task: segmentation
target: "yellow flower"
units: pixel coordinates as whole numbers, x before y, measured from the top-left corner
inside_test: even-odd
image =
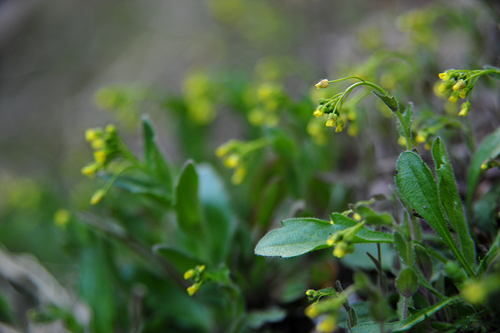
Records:
[[[91,198],[90,203],[93,205],[95,205],[100,202],[106,193],[105,190],[101,189],[95,192]]]
[[[461,80],[458,80],[456,84],[453,87],[453,89],[456,93],[457,92],[466,87],[466,84],[464,80],[460,79]]]
[[[337,132],[342,132],[343,128],[344,125],[339,123],[340,124],[337,124],[335,131],[335,132],[339,133]]]
[[[231,179],[231,181],[234,185],[238,185],[242,183],[246,175],[247,171],[246,167],[243,166],[239,166],[235,171]]]
[[[94,158],[96,162],[102,164],[106,161],[107,155],[107,153],[103,150],[99,150],[94,152]]]
[[[96,139],[98,138],[98,132],[96,130],[92,129],[87,129],[85,133],[85,137],[87,142],[91,142]]]
[[[224,165],[228,168],[235,168],[240,164],[241,160],[241,159],[238,154],[233,154],[224,159]]]
[[[92,164],[85,166],[81,169],[82,174],[83,174],[89,177],[90,178],[94,177],[100,166],[96,163],[92,163]]]
[[[185,280],[187,280],[195,276],[195,272],[194,269],[189,269],[189,270],[185,272],[183,277],[184,277]]]
[[[91,147],[94,149],[100,149],[104,148],[105,144],[105,141],[102,139],[96,139],[92,141],[91,142]]]
[[[462,104],[461,109],[459,113],[459,116],[467,116],[469,111],[470,111],[471,107],[471,103],[470,102],[466,102]]]
[[[448,99],[450,102],[455,103],[458,101],[458,97],[459,97],[457,93],[456,92],[452,94]]]
[[[215,155],[218,157],[222,157],[228,153],[229,151],[229,150],[226,145],[221,145],[223,146],[219,146],[215,151]]]
[[[424,143],[427,139],[427,135],[425,133],[421,132],[419,132],[416,137],[416,141],[419,143]]]
[[[205,265],[202,265],[198,267],[198,270],[200,273],[204,271],[206,267]]]
[[[322,79],[322,80],[318,82],[315,86],[317,87],[317,89],[327,88],[329,85],[329,83],[327,79]]]
[[[348,252],[348,244],[342,241],[336,245],[334,251],[333,250],[333,255],[338,258],[343,258]]]
[[[195,294],[200,288],[201,283],[196,283],[191,286],[187,288],[188,295],[191,296]]]
[[[327,118],[326,126],[329,127],[334,127],[336,122],[333,118],[333,117],[329,115],[328,120]]]
[[[471,282],[462,290],[461,295],[469,302],[473,304],[478,305],[482,303],[487,299],[488,293],[485,287],[479,282]]]
[[[318,118],[323,116],[324,114],[323,110],[321,106],[319,106],[313,113],[314,116]]]
[[[441,80],[446,81],[450,79],[452,77],[448,74],[446,73],[448,72],[445,72],[441,73],[438,75]]]
[[[320,313],[317,308],[316,303],[314,303],[310,305],[305,309],[305,313],[307,317],[312,318],[316,318]]]
[[[461,90],[459,94],[459,97],[463,99],[465,99],[468,93],[469,93],[469,89],[467,88],[465,88]]]
[[[54,215],[54,222],[58,227],[62,227],[66,226],[71,217],[70,212],[64,209],[58,209]]]

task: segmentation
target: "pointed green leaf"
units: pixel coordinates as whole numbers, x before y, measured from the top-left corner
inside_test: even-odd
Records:
[[[145,162],[148,167],[161,184],[163,190],[171,200],[173,189],[173,181],[172,170],[160,152],[155,142],[155,134],[152,126],[148,118],[145,115],[142,120],[143,128]]]
[[[376,92],[377,91],[372,91],[373,95],[374,94],[386,104],[389,109],[393,112],[397,112],[399,109],[399,104],[395,98],[394,96],[389,97],[391,96],[385,95],[385,96]]]
[[[179,177],[176,187],[176,195],[175,210],[177,214],[177,222],[179,227],[188,235],[195,238],[193,240],[200,241],[203,237],[204,224],[203,222],[201,208],[198,195],[198,177],[193,161],[188,161],[184,166]]]
[[[391,215],[387,213],[378,213],[374,211],[370,208],[364,205],[360,205],[358,206],[357,206],[355,211],[359,214],[360,214],[363,219],[367,224],[376,225],[390,225],[393,223],[393,219]]]
[[[455,243],[448,229],[441,205],[437,185],[430,170],[417,153],[407,151],[402,153],[398,159],[397,168],[396,183],[401,194],[422,218],[424,218],[429,224],[442,238],[470,276],[475,275]]]
[[[285,258],[301,255],[311,251],[328,247],[326,242],[330,235],[336,232],[353,226],[357,224],[354,220],[348,218],[340,214],[332,214],[332,220],[334,224],[322,220],[311,218],[299,218],[289,219],[282,222],[283,227],[269,232],[260,240],[255,249],[255,254],[263,256],[279,256]],[[372,231],[362,226],[354,239],[354,243],[392,243],[392,235],[381,232]]]
[[[427,280],[428,280],[432,277],[433,269],[433,264],[429,254],[427,252],[425,248],[418,244],[414,244],[415,254],[415,262],[417,267]]]
[[[466,221],[461,200],[456,183],[454,174],[447,152],[446,148],[442,140],[438,137],[435,141],[432,148],[432,153],[436,168],[438,179],[438,185],[440,198],[446,213],[447,217],[456,233],[460,247],[464,256],[470,265],[475,265],[475,244],[469,232],[468,225]]]
[[[397,251],[398,252],[400,257],[404,264],[409,265],[411,265],[411,260],[408,249],[408,241],[406,240],[405,239],[403,235],[397,231],[394,231],[393,235],[394,239],[394,244]]]
[[[486,160],[496,158],[500,153],[500,128],[498,128],[485,139],[483,141],[472,157],[471,163],[468,175],[468,185],[467,204],[470,205],[476,187],[481,173],[481,166]]]
[[[477,274],[479,277],[486,273],[491,264],[497,259],[499,255],[500,239],[500,232],[497,236],[495,241],[486,255],[480,263],[479,268],[478,266]]]

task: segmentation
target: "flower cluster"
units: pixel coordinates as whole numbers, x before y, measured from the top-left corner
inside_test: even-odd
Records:
[[[318,318],[318,322],[315,329],[319,332],[331,332],[335,329],[337,325],[337,321],[338,313],[343,304],[346,300],[345,295],[339,294],[335,297],[320,301],[319,300],[313,303],[306,308],[305,313],[309,318],[314,319]],[[317,293],[316,291],[309,289],[307,293],[312,294],[312,292]]]
[[[195,282],[189,287],[187,289],[188,294],[191,296],[195,294],[198,291],[205,280],[204,275],[205,267],[206,269],[205,265],[199,265],[194,268],[189,270],[184,273],[184,279],[187,280],[191,280]]]
[[[252,152],[271,144],[270,140],[267,137],[255,140],[246,142],[235,140],[231,140],[224,144],[218,147],[215,151],[216,156],[222,159],[224,166],[230,169],[235,169],[231,181],[234,185],[238,185],[242,183],[247,173],[247,168],[248,158]]]
[[[447,97],[450,102],[455,103],[461,98],[464,99],[468,97],[474,86],[477,78],[482,71],[474,71],[456,70],[452,69],[439,74],[439,78],[443,81],[435,84],[435,94],[441,97]],[[471,104],[468,100],[462,104],[459,116],[467,116],[471,108]]]
[[[247,103],[251,108],[247,116],[250,123],[255,126],[259,126],[276,127],[280,122],[279,109],[282,107],[286,100],[286,96],[281,85],[274,83],[266,82],[256,87],[252,87],[246,92],[245,97]]]
[[[87,165],[82,168],[81,172],[90,178],[94,177],[98,171],[102,170],[105,165],[110,162],[117,150],[117,132],[115,126],[111,124],[106,127],[104,131],[100,128],[88,129],[85,133],[86,142],[89,142],[94,151],[93,153],[94,157],[94,162]]]
[[[338,258],[343,258],[347,254],[354,252],[354,239],[358,231],[363,227],[365,223],[361,222],[353,226],[337,232],[332,235],[327,239],[326,244],[329,246],[335,246],[333,251],[333,255]],[[354,217],[357,219],[361,219],[360,215],[356,213]]]

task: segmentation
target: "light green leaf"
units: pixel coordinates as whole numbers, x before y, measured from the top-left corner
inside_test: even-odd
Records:
[[[464,268],[469,276],[474,276],[474,273],[455,243],[448,229],[441,205],[437,185],[430,170],[422,160],[419,155],[413,152],[406,151],[401,154],[398,160],[397,167],[396,183],[401,194],[417,213],[419,213],[441,237]]]
[[[282,222],[283,227],[269,232],[260,240],[255,249],[255,254],[263,256],[279,256],[285,258],[301,255],[311,251],[328,247],[326,242],[330,235],[336,232],[353,226],[357,224],[354,220],[348,218],[340,214],[332,214],[332,219],[334,224],[321,220],[313,218],[299,218],[289,219]],[[392,235],[380,232],[372,231],[364,227],[362,227],[354,239],[354,243],[392,243]]]
[[[467,204],[470,205],[476,187],[481,173],[481,166],[486,160],[496,158],[500,153],[500,128],[498,128],[485,139],[483,141],[472,157],[471,163],[468,176],[468,187]]]
[[[483,69],[488,70],[496,70],[497,72],[498,73],[493,73],[487,74],[491,77],[495,79],[500,80],[500,68],[494,66],[488,65],[487,65],[483,67],[485,68]]]
[[[436,168],[438,179],[438,185],[440,198],[446,213],[447,217],[456,233],[460,247],[464,256],[470,265],[474,266],[476,261],[475,250],[475,245],[469,232],[468,225],[465,218],[462,203],[458,191],[453,170],[447,152],[446,148],[442,140],[438,137],[435,141],[432,148],[432,153]]]
[[[225,188],[222,180],[211,166],[207,164],[197,166],[199,178],[199,187],[198,192],[206,223],[208,241],[210,244],[212,262],[217,264],[226,261],[229,253],[232,242],[232,238],[236,229],[237,223],[237,219],[230,206],[229,197]]]
[[[361,216],[367,224],[378,225],[390,225],[393,223],[393,219],[391,215],[387,213],[377,213],[367,206],[363,205],[360,205],[355,208],[356,213],[360,214]]]

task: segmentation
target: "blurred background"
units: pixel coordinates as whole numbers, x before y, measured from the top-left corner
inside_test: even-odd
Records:
[[[0,307],[11,303],[13,318],[0,318],[4,322],[16,322],[23,327],[54,329],[30,324],[30,317],[23,313],[37,302],[33,298],[17,296],[25,287],[14,288],[11,281],[33,275],[47,276],[39,290],[48,292],[59,283],[73,294],[77,291],[78,265],[68,251],[64,233],[54,222],[54,216],[61,208],[75,212],[90,209],[89,198],[96,187],[79,172],[92,155],[84,136],[85,129],[115,123],[132,152],[142,151],[138,118],[147,112],[156,128],[159,147],[178,166],[188,158],[195,158],[197,162],[214,161],[213,150],[229,139],[247,139],[245,120],[224,106],[219,107],[210,120],[204,151],[184,146],[182,134],[177,134],[180,122],[169,109],[175,102],[175,96],[187,96],[191,85],[201,82],[195,75],[204,75],[209,85],[211,78],[216,77],[230,88],[249,80],[264,82],[279,79],[290,99],[296,101],[309,97],[312,86],[323,77],[333,78],[350,71],[380,50],[427,50],[425,62],[435,75],[411,73],[425,82],[419,92],[431,91],[438,73],[451,67],[480,67],[485,64],[499,65],[500,45],[498,22],[499,6],[497,1],[421,1],[243,0],[89,0],[0,0],[0,241],[3,245]],[[430,6],[454,13],[461,19],[447,21],[436,18],[439,29],[424,31],[419,35],[409,29],[401,15]],[[106,87],[125,96],[125,102],[116,107],[110,105]],[[472,119],[481,126],[496,126],[498,119]],[[485,94],[484,101],[498,108],[498,96]],[[55,291],[58,296],[44,295],[51,300],[72,297]],[[9,253],[24,254],[19,257],[9,257]],[[150,94],[161,103],[150,102]],[[6,325],[0,331],[10,332]]]

